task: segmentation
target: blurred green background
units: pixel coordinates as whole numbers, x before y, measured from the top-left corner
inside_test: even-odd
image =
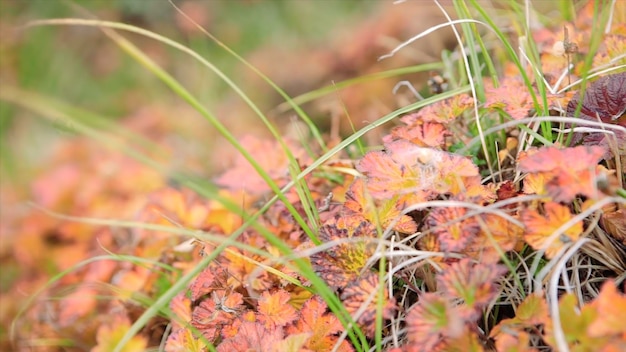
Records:
[[[127,23],[156,32],[190,47],[219,68],[245,90],[254,101],[267,109],[276,101],[268,101],[272,89],[260,82],[253,73],[182,17],[167,0],[94,0],[74,1],[52,0],[0,0],[0,81],[3,87],[14,87],[58,100],[114,120],[123,118],[149,106],[180,106],[180,100],[153,75],[130,58],[98,29],[84,26],[62,26],[24,27],[29,21],[52,18],[93,18]],[[227,0],[200,0],[196,1],[174,1],[177,6],[236,52],[249,59],[273,79],[285,81],[284,77],[310,76],[316,73],[294,72],[298,68],[305,70],[306,64],[299,65],[299,54],[324,49],[339,25],[346,27],[359,22],[375,8],[377,1],[341,0],[287,0],[283,1]],[[2,180],[27,181],[22,177],[45,158],[48,145],[58,138],[71,137],[75,131],[64,123],[40,119],[32,112],[2,100],[0,104],[0,125],[2,136]],[[122,32],[130,40],[181,82],[233,129],[250,129],[252,133],[258,127],[242,116],[240,109],[243,104],[221,80],[191,58],[154,40]],[[310,87],[288,87],[295,93],[302,93]],[[285,72],[276,71],[273,65],[285,65]],[[198,128],[210,128],[199,117]],[[290,56],[276,63],[281,53]],[[171,110],[165,114],[173,118]]]

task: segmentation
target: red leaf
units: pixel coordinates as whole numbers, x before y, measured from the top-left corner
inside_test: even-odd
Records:
[[[590,84],[585,91],[582,101],[582,107],[580,113],[580,117],[586,119],[596,121],[598,118],[606,123],[614,123],[626,127],[626,72],[614,74],[602,77]],[[580,103],[580,94],[576,94],[568,104],[567,109],[568,116],[574,116],[575,111]]]
[[[215,341],[221,333],[222,327],[231,325],[238,315],[238,311],[243,302],[241,294],[234,292],[225,297],[225,291],[213,291],[211,298],[203,300],[198,306],[193,309],[191,324],[202,333],[205,338],[210,341]]]
[[[278,142],[270,140],[261,139],[251,136],[247,136],[241,139],[241,144],[254,158],[261,168],[267,172],[272,180],[276,182],[281,187],[290,180],[289,168],[289,160]],[[269,186],[246,159],[242,156],[238,155],[235,161],[235,166],[216,179],[216,183],[229,189],[234,190],[238,190],[242,189],[253,195],[259,195],[271,190]],[[297,160],[305,164],[310,163],[310,158],[304,149],[298,144],[293,142],[287,141],[288,148]]]
[[[588,86],[582,99],[582,106],[580,112],[580,118],[593,121],[598,121],[598,119],[605,123],[616,124],[626,128],[626,72],[614,74],[602,77],[592,83]],[[612,138],[610,135],[600,132],[594,132],[584,135],[581,133],[575,133],[572,142],[574,145],[582,140],[584,145],[594,145],[609,146],[613,144],[617,144],[618,152],[622,153],[626,152],[626,133],[622,131],[613,131],[618,143],[611,143]],[[576,94],[570,101],[567,106],[567,112],[568,116],[574,116],[576,110],[581,102],[580,94]],[[612,149],[608,149],[605,158],[612,154]]]

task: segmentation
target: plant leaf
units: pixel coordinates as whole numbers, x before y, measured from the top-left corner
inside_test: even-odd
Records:
[[[275,326],[282,327],[297,319],[296,310],[288,304],[290,297],[289,293],[284,290],[278,290],[275,292],[271,293],[264,291],[258,301],[258,317],[259,321],[264,323],[266,328],[271,328]]]
[[[425,293],[420,297],[420,301],[410,310],[406,318],[407,330],[407,336],[409,341],[409,345],[417,347],[419,351],[441,350],[446,344],[447,339],[461,336],[464,331],[464,323],[457,309],[446,298],[434,293]]]
[[[341,299],[345,306],[347,311],[354,316],[358,310],[362,308],[370,298],[370,295],[374,295],[370,302],[366,307],[362,314],[357,319],[357,321],[367,336],[373,337],[375,332],[375,326],[377,307],[379,287],[379,279],[378,274],[371,272],[367,272],[357,281],[351,282],[344,290],[341,295]],[[384,293],[382,315],[384,319],[390,319],[395,311],[395,299],[388,297],[388,292],[385,287]]]
[[[474,263],[470,258],[465,258],[457,262],[453,263],[441,273],[437,277],[438,288],[444,291],[446,297],[455,298],[459,298],[464,302],[463,311],[467,313],[463,315],[466,320],[471,321],[477,319],[480,315],[482,308],[486,307],[496,296],[498,292],[496,281],[500,276],[506,272],[505,267],[495,264]]]
[[[611,280],[607,280],[603,285],[597,298],[589,305],[596,310],[598,314],[598,318],[589,325],[587,331],[590,336],[597,337],[615,335],[623,335],[626,339],[626,324],[624,324],[624,317],[626,317],[626,295],[620,294],[617,290],[615,283]]]
[[[597,173],[596,166],[603,157],[605,149],[599,146],[579,146],[570,148],[545,147],[529,153],[520,153],[519,160],[519,169],[523,172],[542,175],[544,180],[545,193],[552,197],[555,202],[569,202],[575,199],[576,195],[581,194],[590,198],[597,198],[601,195],[596,186],[596,177]],[[541,185],[532,186],[536,191]]]
[[[526,227],[524,237],[525,241],[535,250],[543,249],[547,245],[546,240],[560,227],[572,218],[572,215],[567,207],[554,202],[548,202],[544,204],[545,212],[545,217],[539,214],[536,210],[526,209],[522,212],[521,218]],[[562,235],[555,239],[545,250],[546,257],[550,259],[554,257],[557,253],[566,243],[576,241],[582,232],[583,228],[583,224],[579,221],[564,231]]]

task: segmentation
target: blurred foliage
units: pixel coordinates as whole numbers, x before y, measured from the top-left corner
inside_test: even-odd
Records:
[[[152,75],[126,55],[98,29],[80,26],[64,26],[23,28],[31,20],[54,18],[94,18],[131,24],[158,33],[188,46],[220,69],[244,89],[257,104],[263,105],[271,88],[248,84],[253,73],[180,15],[167,0],[94,0],[74,1],[52,0],[1,0],[0,5],[0,73],[2,85],[8,85],[56,99],[116,121],[155,103],[165,106],[175,106],[181,102]],[[315,1],[191,0],[174,2],[204,28],[244,57],[258,57],[264,61],[264,50],[288,53],[313,47],[323,47],[337,25],[358,21],[373,8],[374,2],[360,0],[319,2]],[[27,166],[36,164],[46,157],[46,147],[52,140],[74,135],[73,128],[61,122],[51,123],[34,117],[32,113],[3,102],[0,106],[0,130],[2,134],[2,173],[12,175],[17,179],[29,170]],[[241,116],[229,116],[229,104],[223,103],[233,100],[230,90],[219,78],[192,59],[151,39],[121,32],[178,79],[212,110],[216,105],[220,118],[228,120],[243,119],[238,125],[255,124]],[[200,128],[206,128],[202,121],[198,121]],[[232,115],[242,115],[237,111],[232,111]],[[288,71],[287,75],[299,75]]]

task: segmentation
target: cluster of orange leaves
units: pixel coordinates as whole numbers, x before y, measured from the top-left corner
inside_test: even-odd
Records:
[[[559,301],[560,317],[551,317],[544,296],[528,295],[510,318],[497,320],[488,332],[479,329],[479,320],[501,296],[500,281],[508,271],[499,261],[505,253],[530,247],[552,260],[582,236],[586,227],[574,204],[585,209],[615,192],[618,171],[599,164],[604,160],[623,157],[603,138],[574,137],[582,145],[566,148],[558,146],[531,148],[515,156],[515,166],[525,179],[484,184],[479,167],[470,159],[447,151],[460,137],[451,128],[476,103],[467,95],[459,95],[400,118],[401,124],[384,137],[384,149],[369,152],[354,165],[361,177],[345,177],[343,183],[334,183],[322,175],[307,175],[306,182],[321,213],[316,236],[324,246],[319,250],[283,204],[278,202],[259,218],[259,223],[298,253],[307,253],[312,268],[336,294],[367,338],[375,336],[377,302],[382,301],[383,322],[403,316],[407,335],[392,351],[454,350],[483,351],[492,342],[497,350],[535,351],[536,338],[556,349],[553,333],[558,318],[571,348],[611,351],[626,348],[626,330],[620,319],[626,315],[626,297],[611,280],[606,280],[594,301],[578,303],[574,295],[564,294]],[[23,292],[33,292],[47,277],[42,271],[66,270],[79,261],[112,251],[142,258],[149,262],[99,260],[63,276],[56,286],[73,289],[68,293],[56,288],[47,293],[54,299],[40,302],[18,321],[17,347],[26,349],[31,338],[70,338],[78,348],[95,345],[92,351],[110,351],[145,307],[142,303],[158,297],[216,246],[216,240],[198,237],[193,243],[166,231],[166,227],[194,229],[221,239],[236,230],[245,220],[215,200],[207,200],[189,190],[166,186],[164,176],[133,160],[92,147],[86,139],[78,139],[58,153],[53,166],[33,184],[32,193],[40,206],[74,216],[130,219],[164,227],[120,229],[82,224],[35,211],[3,225],[4,231],[20,228],[21,235],[11,246],[29,279],[18,282],[18,289],[7,298],[17,300]],[[138,351],[161,344],[167,330],[165,351],[205,351],[210,343],[220,351],[331,351],[354,351],[354,347],[340,335],[345,329],[323,300],[308,289],[309,281],[281,259],[282,253],[258,232],[250,228],[237,239],[244,247],[228,247],[169,303],[172,318],[156,317],[123,350]],[[409,238],[418,233],[417,239],[406,243],[422,253],[432,253],[434,280],[422,277],[428,289],[418,289],[415,274],[422,262],[395,272],[394,279],[411,287],[418,300],[404,301],[380,282],[378,262],[382,238]],[[256,211],[270,189],[243,158],[216,180],[220,196],[240,205],[248,214]],[[505,76],[498,87],[487,85],[487,101],[479,107],[483,113],[503,113],[512,120],[530,116],[535,105],[517,76]],[[288,161],[277,143],[248,137],[242,143],[280,187],[290,181]],[[599,223],[608,234],[626,245],[624,207],[613,205],[606,207]],[[626,30],[622,23],[609,35],[594,62],[603,63],[622,52]],[[590,97],[594,92],[626,95],[626,74],[620,73],[588,87]],[[594,106],[583,98],[583,108],[601,114],[608,109],[604,122],[625,126],[624,105],[607,107],[596,101]],[[565,63],[546,48],[541,54],[544,72],[556,75]],[[578,53],[585,53],[584,27],[588,17],[582,14],[570,40],[578,42]],[[573,92],[549,97],[550,109],[563,109],[563,101],[581,101]],[[297,143],[287,143],[302,168],[313,160]],[[536,41],[550,49],[559,36],[554,31],[536,33]],[[297,211],[305,214],[295,189],[285,194]],[[530,202],[515,202],[523,194],[541,196]],[[406,257],[388,259],[399,266]],[[612,118],[611,111],[621,109],[622,115]],[[335,201],[325,204],[331,191]],[[388,325],[383,324],[384,334],[391,332]]]

